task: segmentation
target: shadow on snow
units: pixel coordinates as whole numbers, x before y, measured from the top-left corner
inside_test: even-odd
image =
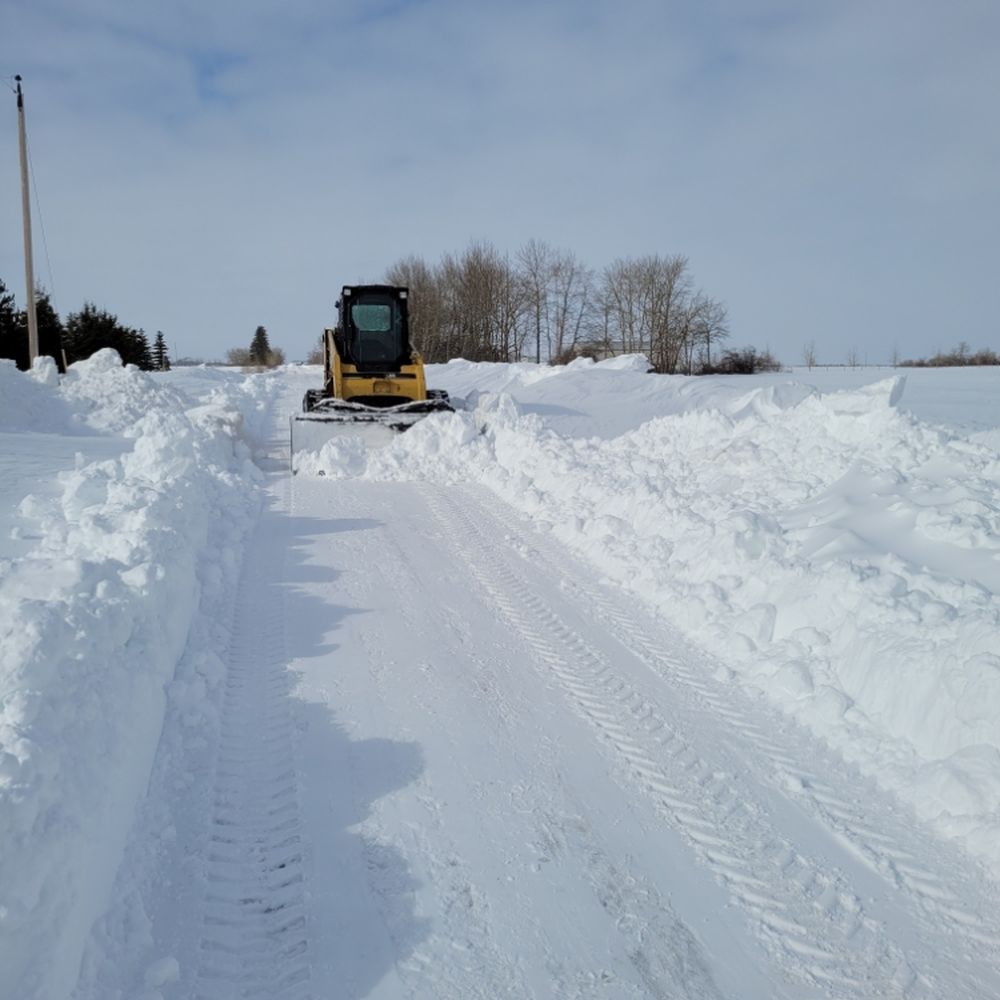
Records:
[[[418,780],[424,769],[423,753],[417,743],[378,739],[353,740],[324,701],[308,700],[297,688],[301,677],[292,669],[287,670],[284,695],[292,700],[301,729],[298,738],[300,807],[309,842],[307,883],[310,899],[310,940],[311,990],[330,991],[345,1000],[364,997],[429,935],[430,922],[416,917],[414,899],[418,885],[400,851],[357,830],[377,800]],[[319,536],[376,529],[382,522],[368,518],[320,518],[291,515],[281,519],[286,544],[281,576],[271,582],[286,605],[286,651],[290,662],[329,657],[340,648],[331,636],[350,615],[369,614],[371,609],[335,604],[315,594],[317,584],[333,590],[342,572],[308,561],[309,541]]]

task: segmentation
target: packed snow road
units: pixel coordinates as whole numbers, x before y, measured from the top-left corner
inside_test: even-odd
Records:
[[[797,727],[725,683],[725,671],[613,590],[595,583],[587,569],[481,489],[288,477],[276,449],[267,485],[268,505],[249,543],[237,598],[209,823],[194,846],[194,912],[178,912],[176,996],[399,997],[739,997],[1000,997],[995,961],[1000,934],[996,896],[958,853],[923,833],[908,814]]]
[[[697,415],[649,425],[635,441],[587,441],[584,446],[514,415],[508,433],[477,436],[471,416],[410,432],[380,466],[347,450],[322,475],[289,475],[285,421],[309,373],[251,378],[241,382],[207,371],[184,376],[204,388],[196,406],[105,358],[68,385],[114,434],[80,438],[73,469],[20,506],[0,569],[0,610],[23,624],[3,677],[15,695],[0,698],[0,996],[228,1000],[231,998],[1000,998],[1000,901],[987,836],[965,842],[955,832],[989,830],[987,791],[950,827],[921,820],[872,763],[890,759],[901,795],[915,752],[861,702],[844,716],[854,728],[815,733],[821,709],[850,700],[809,656],[828,657],[849,678],[852,647],[878,668],[872,648],[809,612],[836,587],[890,594],[875,624],[908,641],[913,665],[952,667],[938,652],[949,641],[984,676],[992,597],[939,576],[908,576],[897,547],[880,579],[875,559],[853,578],[828,550],[815,564],[791,562],[787,542],[812,524],[802,513],[817,496],[854,527],[870,527],[863,464],[849,466],[843,502],[820,480],[842,474],[838,449],[857,451],[856,435],[901,464],[873,506],[905,517],[918,502],[939,548],[958,567],[967,537],[991,554],[996,463],[970,438],[958,445],[887,413],[878,392],[826,402],[807,398],[798,412],[774,397],[735,400],[741,422]],[[772,688],[743,683],[768,650],[746,641],[747,615],[713,617],[712,653],[679,632],[697,568],[680,535],[691,532],[720,593],[753,587],[756,571],[783,619],[797,619],[801,667],[784,662]],[[936,691],[954,727],[928,727],[931,738],[964,740],[961,761],[987,761],[988,732],[944,673]],[[682,468],[685,496],[656,468],[658,433],[672,433],[711,458]],[[736,486],[742,513],[736,551],[702,526],[730,523],[711,506]],[[548,417],[584,421],[587,414],[548,389]],[[852,764],[839,733],[865,736]],[[813,604],[801,605],[781,574],[793,575]],[[781,451],[798,447],[815,466],[804,470]],[[903,708],[909,676],[889,671]],[[760,485],[783,466],[791,470],[767,495]],[[258,443],[254,465],[235,429]],[[120,426],[140,429],[136,442],[113,436]],[[13,382],[30,402],[45,388]],[[989,686],[976,687],[980,710],[990,707]],[[634,493],[612,494],[629,475]]]
[[[271,472],[268,507],[249,545],[238,597],[211,819],[197,853],[204,893],[190,922],[175,995],[203,997],[739,997],[1000,997],[995,958],[1000,932],[996,899],[958,854],[920,832],[911,818],[797,728],[713,678],[714,665],[615,593],[594,583],[581,565],[476,489],[312,480]]]
[[[873,814],[876,792],[799,731],[712,680],[710,664],[619,597],[589,581],[585,570],[474,490],[296,480],[292,485],[285,575],[286,652],[301,709],[312,721],[302,736],[300,786],[309,893],[295,966],[312,970],[302,995],[469,997],[588,996],[617,997],[1000,996],[991,958],[1000,937],[993,901],[958,857],[914,830],[908,817],[889,803]],[[282,529],[276,522],[264,528],[273,540]]]

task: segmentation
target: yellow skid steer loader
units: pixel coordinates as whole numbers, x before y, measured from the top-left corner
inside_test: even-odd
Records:
[[[307,390],[303,402],[303,412],[291,418],[291,452],[320,449],[329,439],[343,434],[360,435],[372,444],[382,444],[430,413],[454,410],[444,390],[427,390],[422,359],[410,343],[408,320],[408,290],[404,287],[381,285],[344,286],[337,306],[339,317],[336,328],[324,330],[324,383],[322,388]]]

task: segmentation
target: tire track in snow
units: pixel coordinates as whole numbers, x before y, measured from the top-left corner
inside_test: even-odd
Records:
[[[852,797],[845,796],[805,764],[809,760],[823,760],[825,773],[843,773],[847,768],[843,761],[807,733],[799,724],[771,709],[773,725],[766,728],[750,717],[747,695],[716,679],[707,660],[678,657],[662,651],[676,638],[665,633],[652,618],[624,607],[607,592],[567,567],[564,589],[606,625],[615,638],[662,679],[678,679],[710,715],[724,720],[768,765],[754,770],[756,779],[793,798],[826,827],[832,837],[851,855],[909,898],[930,918],[924,928],[932,932],[950,926],[959,946],[976,961],[996,965],[1000,954],[1000,903],[990,881],[972,859],[965,859],[953,845],[934,843],[934,865],[918,860],[927,855],[927,835],[917,831],[909,809],[901,805],[881,812],[876,822],[871,818],[871,803],[888,795],[852,768],[840,787],[851,787]],[[522,545],[522,556],[535,564],[567,565],[566,552],[537,535],[531,545]],[[523,539],[526,525],[513,512],[492,507],[490,513],[509,533]],[[791,747],[775,741],[774,731],[790,731],[798,746]],[[755,703],[752,714],[760,716],[762,707]],[[750,763],[754,755],[743,756]]]
[[[524,980],[517,956],[506,954],[498,945],[488,886],[484,886],[463,853],[461,841],[454,836],[427,774],[414,780],[421,789],[416,816],[392,816],[392,802],[373,802],[369,816],[361,829],[368,884],[380,910],[382,920],[398,954],[395,969],[410,997],[433,997],[437,1000],[530,1000],[534,995]],[[391,610],[405,632],[419,635],[426,626],[412,606],[412,595],[426,589],[411,565],[406,547],[382,538],[378,545],[392,549],[393,558],[388,565],[370,558],[370,550],[361,544],[346,559],[365,566],[362,582],[352,599],[362,606],[378,605]],[[394,888],[381,885],[381,853],[388,850],[405,857],[418,856],[434,891],[433,931],[411,948],[401,946],[394,933]],[[381,713],[392,705],[398,654],[388,648],[382,628],[360,628],[355,637],[366,676],[366,698],[373,698]],[[338,497],[340,515],[361,518],[381,514],[345,495]],[[414,692],[421,714],[436,715],[434,699]],[[431,671],[419,663],[407,665],[407,669],[422,670],[430,685]],[[382,818],[381,809],[390,810],[391,822]],[[460,759],[461,750],[456,745],[455,756]],[[441,720],[443,732],[448,720]]]
[[[417,947],[397,968],[416,996],[434,996],[436,1000],[501,1000],[529,1000],[533,997],[607,995],[601,982],[589,984],[579,969],[569,965],[545,943],[548,985],[541,993],[530,987],[520,956],[508,953],[498,943],[505,929],[496,927],[492,901],[495,891],[483,883],[463,848],[467,838],[456,836],[435,786],[425,776],[420,801],[422,812],[420,822],[410,821],[404,835],[408,845],[396,844],[403,854],[418,854],[425,864],[439,904],[433,938]],[[639,909],[628,888],[635,882],[619,872],[617,892],[610,884],[610,863],[590,838],[584,838],[586,850],[570,852],[567,846],[567,823],[550,796],[562,801],[563,790],[545,782],[547,797],[522,787],[514,791],[519,819],[516,825],[531,830],[530,837],[546,862],[566,854],[586,859],[585,876],[611,916],[616,919],[630,902],[638,913]],[[482,704],[492,706],[491,725],[482,735],[500,754],[512,741],[504,721],[516,711],[491,679],[498,669],[478,654],[473,636],[466,634],[461,640],[469,665],[458,672],[463,684],[472,684],[482,696]],[[393,571],[380,581],[396,595],[387,603],[402,620],[406,630],[418,635],[428,625],[414,609],[411,598],[423,588],[421,569],[413,564],[404,546],[394,547]],[[466,753],[462,740],[448,733],[452,714],[440,704],[463,704],[442,698],[440,671],[431,663],[417,661],[411,668],[421,671],[428,682],[414,691],[415,705],[424,716],[435,719],[451,748],[451,758],[460,763]],[[377,688],[393,685],[393,665],[378,642],[377,633],[367,631],[361,637],[372,678]],[[518,919],[532,928],[531,936],[544,941],[548,930],[531,911],[529,902]],[[437,612],[447,632],[462,636],[464,624],[444,606]],[[474,788],[478,779],[472,770],[458,763],[464,774],[464,787]],[[455,959],[444,966],[439,961],[441,950],[451,951]],[[498,916],[502,921],[508,908],[501,906]],[[640,995],[662,996],[661,989]],[[510,826],[510,819],[498,816],[496,820]],[[529,770],[527,762],[514,773]]]
[[[703,706],[716,717],[722,719],[766,760],[769,768],[760,772],[777,789],[810,804],[811,813],[823,821],[831,833],[844,840],[844,846],[870,868],[912,898],[919,906],[963,927],[963,935],[973,943],[994,950],[1000,943],[1000,928],[985,916],[990,906],[972,907],[964,900],[975,899],[980,893],[964,872],[949,871],[949,879],[915,861],[921,848],[904,846],[913,839],[912,826],[892,817],[881,816],[876,829],[861,802],[869,804],[872,795],[856,796],[851,800],[840,794],[758,724],[732,706],[733,696],[705,672],[694,671],[684,660],[663,654],[635,618],[624,614],[593,587],[573,584],[581,599],[585,599],[620,642],[661,677],[672,676],[679,679],[698,696]],[[856,776],[873,795],[885,794],[876,791],[874,784]],[[961,895],[948,887],[957,881],[965,884]]]
[[[279,1000],[309,1000],[309,948],[304,906],[303,859],[292,713],[287,700],[291,681],[285,667],[284,610],[280,589],[267,586],[282,558],[283,537],[263,520],[250,541],[240,581],[230,649],[213,794],[211,822],[204,857],[205,890],[195,996],[200,1000],[261,997]]]
[[[653,883],[626,858],[613,858],[583,804],[563,781],[559,746],[542,731],[533,732],[530,748],[523,746],[526,692],[497,681],[511,672],[504,654],[499,660],[486,655],[462,618],[443,603],[436,604],[432,623],[426,620],[426,605],[414,605],[413,596],[426,586],[426,565],[403,544],[394,544],[392,572],[378,582],[395,594],[383,603],[393,608],[407,634],[454,635],[462,648],[461,666],[452,671],[439,663],[417,659],[407,664],[426,678],[413,692],[414,707],[442,733],[463,776],[460,786],[474,791],[485,775],[462,761],[469,754],[466,739],[449,731],[460,706],[474,704],[486,713],[477,755],[514,757],[503,773],[538,775],[537,754],[552,762],[543,780],[517,784],[497,800],[498,783],[485,779],[471,811],[484,826],[477,835],[465,821],[456,832],[454,811],[442,807],[442,794],[427,775],[421,778],[420,819],[411,816],[395,835],[394,846],[403,854],[419,855],[440,903],[432,938],[420,945],[396,967],[416,996],[524,1000],[531,997],[684,997],[690,1000],[717,1000],[721,997],[697,941]],[[573,920],[559,913],[558,888],[564,880],[588,886],[607,936],[620,935],[619,948],[599,955],[574,955]],[[554,879],[555,905],[540,914],[531,891],[522,899],[516,887],[525,844],[536,850],[534,873],[563,869]],[[361,637],[375,687],[393,687],[397,663],[383,650],[377,630],[365,630]],[[505,857],[507,893],[483,881],[482,856],[469,839],[489,841],[488,854]],[[442,940],[457,959],[441,967]],[[631,976],[615,970],[614,954],[631,966]],[[527,949],[510,948],[517,941],[532,942]]]
[[[897,944],[879,922],[867,916],[858,894],[841,871],[803,853],[771,822],[765,803],[739,800],[732,774],[713,767],[691,734],[628,683],[606,657],[583,642],[512,568],[510,560],[479,544],[484,532],[453,498],[426,495],[462,552],[486,592],[561,684],[586,719],[594,725],[634,781],[652,796],[662,816],[685,837],[697,858],[724,882],[782,965],[799,980],[837,996],[875,995],[920,998],[940,995],[929,978],[918,971],[922,963],[914,952]],[[968,997],[983,995],[976,979],[956,970]]]

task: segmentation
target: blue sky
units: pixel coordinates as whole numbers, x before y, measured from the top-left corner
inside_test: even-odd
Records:
[[[260,322],[291,358],[303,356],[333,314],[332,304],[343,282],[379,279],[396,259],[414,253],[432,261],[482,239],[512,253],[532,237],[572,251],[597,270],[620,256],[686,254],[696,284],[728,305],[733,343],[769,346],[785,363],[799,363],[805,343],[814,342],[821,362],[842,363],[852,349],[872,363],[968,343],[999,349],[1000,130],[994,101],[1000,90],[1000,6],[994,2],[715,0],[699,3],[588,0],[488,3],[401,0],[126,4],[112,0],[0,0],[0,77],[25,77],[32,154],[52,270],[38,249],[36,270],[64,316],[90,299],[151,332],[162,328],[176,354],[215,358],[247,342]],[[23,300],[14,98],[11,93],[0,151],[0,276]]]

